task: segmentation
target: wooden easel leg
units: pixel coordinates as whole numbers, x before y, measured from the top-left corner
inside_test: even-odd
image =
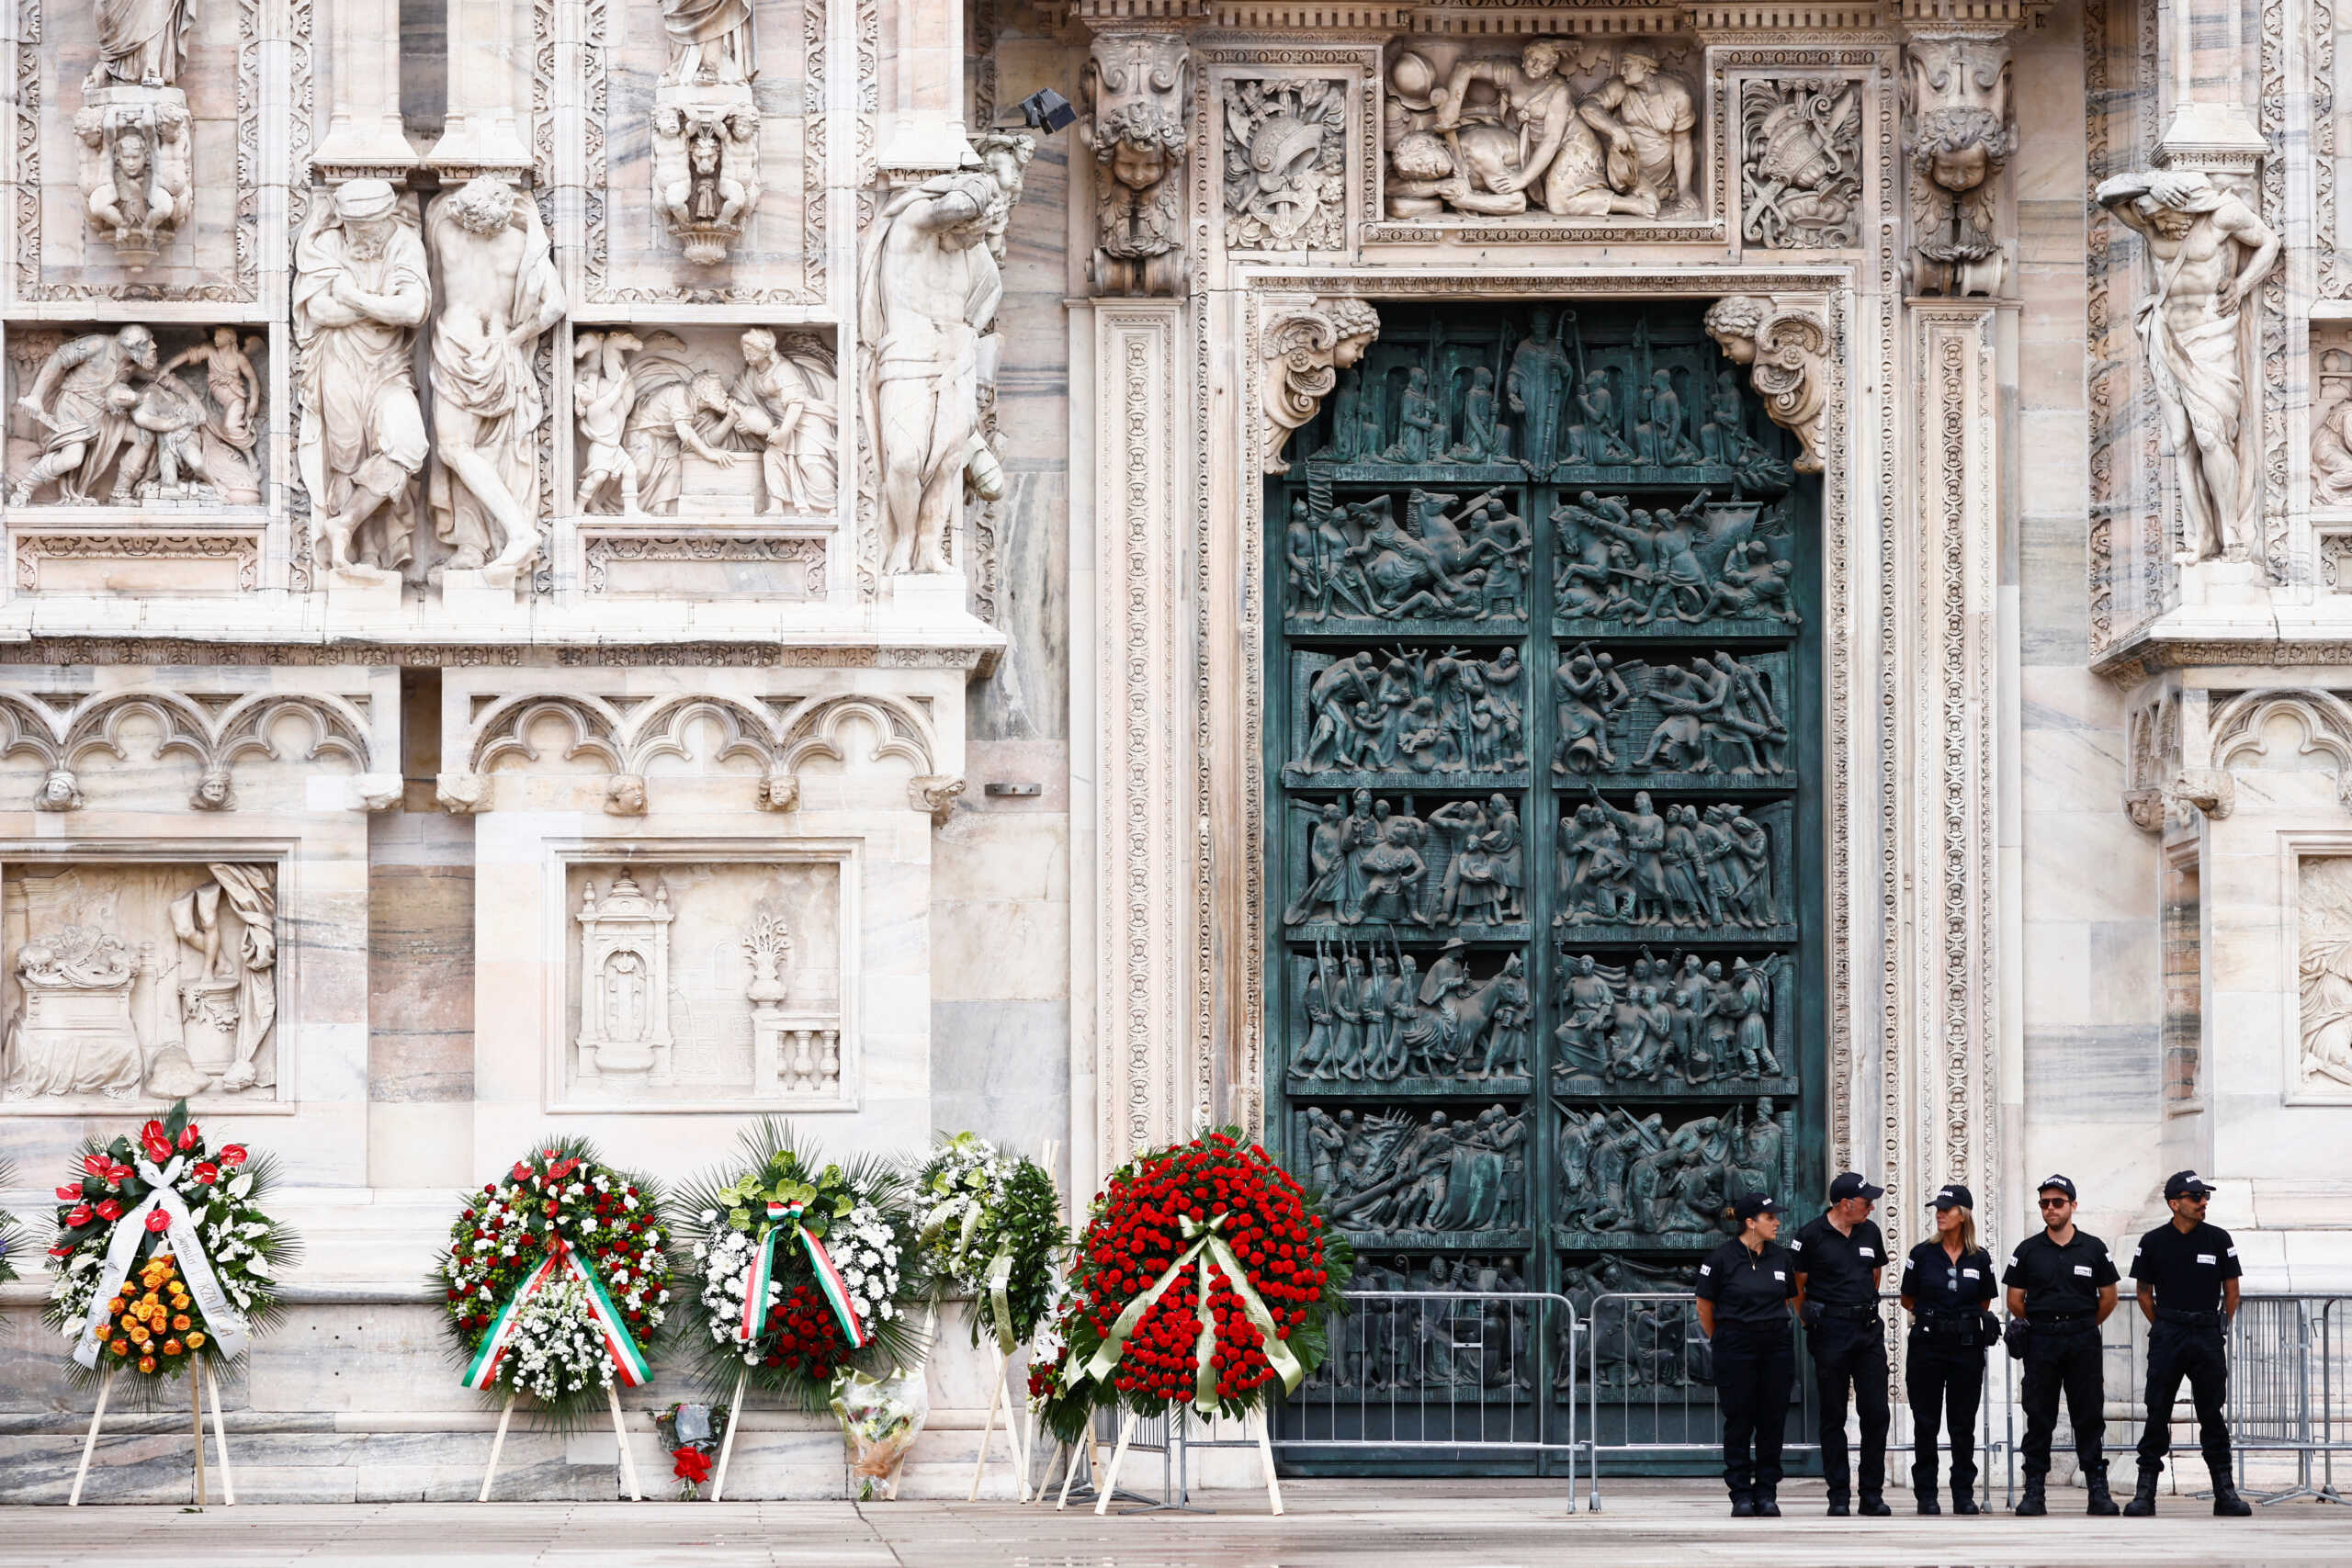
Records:
[[[207,1506],[203,1420],[202,1416],[202,1385],[192,1368],[188,1379],[191,1393],[191,1404],[194,1444],[194,1466],[193,1483],[195,1506],[200,1509]]]
[[[1022,1416],[1026,1405],[1024,1376],[1021,1397],[1009,1401],[1007,1410],[1008,1431],[1012,1443],[1019,1500],[1024,1504],[1032,1500],[1033,1491],[1030,1482],[1031,1443],[1035,1422],[1024,1425]],[[1042,1478],[1035,1493],[1042,1495],[1043,1483]]]
[[[722,1497],[729,1464],[748,1383],[748,1367],[739,1372],[739,1379],[733,1393],[718,1463],[712,1481],[710,1500],[717,1503]]]
[[[627,1432],[616,1384],[607,1384],[608,1402],[619,1451],[619,1463],[625,1483],[633,1501],[642,1501],[643,1497]]]
[[[101,1427],[115,1373],[110,1366],[102,1382],[69,1497],[68,1506],[78,1506]]]
[[[967,1496],[967,1503],[977,1503],[987,1462],[989,1439],[993,1430],[998,1411],[1002,1403],[1005,1359],[1001,1350],[997,1357],[989,1406],[979,1438],[975,1467]]]
[[[511,1392],[503,1408],[496,1429],[491,1452],[478,1496],[478,1502],[487,1503],[490,1499],[493,1479],[496,1472],[517,1395]]]
[[[1278,1517],[1284,1512],[1276,1472],[1270,1435],[1270,1413],[1262,1404],[1252,1416],[1272,1513]]]
[[[1081,1459],[1087,1451],[1086,1445],[1073,1441],[1069,1447],[1069,1455],[1064,1479],[1056,1506],[1057,1511],[1067,1508],[1069,1492]]]
[[[232,1466],[225,1436],[225,1423],[216,1381],[209,1359],[204,1364],[205,1391],[211,1403],[215,1444],[225,1506],[236,1506]]]
[[[1098,1517],[1103,1515],[1114,1492],[1117,1476],[1128,1450],[1137,1418],[1132,1412],[1122,1410],[1118,1438],[1108,1470],[1097,1482],[1098,1496],[1094,1511]]]

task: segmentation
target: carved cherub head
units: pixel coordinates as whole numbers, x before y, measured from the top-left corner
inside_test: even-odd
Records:
[[[1754,296],[1726,296],[1709,307],[1704,318],[1704,329],[1716,343],[1726,359],[1738,366],[1754,363],[1758,337],[1769,311],[1769,302]]]
[[[605,809],[608,814],[619,816],[640,816],[645,814],[648,806],[646,782],[642,775],[632,773],[617,773],[613,775],[607,788]]]
[[[1965,105],[1932,110],[1921,117],[1913,152],[1915,167],[1939,188],[1958,196],[1978,188],[1994,174],[2011,150],[2011,137],[2001,117],[1991,108],[1977,105]]]
[[[1135,102],[1119,106],[1102,118],[1098,134],[1096,159],[1116,184],[1137,192],[1155,188],[1184,155],[1185,129],[1175,113],[1153,102]]]

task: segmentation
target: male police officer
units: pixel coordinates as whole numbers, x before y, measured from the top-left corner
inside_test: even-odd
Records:
[[[2108,1516],[2119,1512],[2109,1488],[2103,1454],[2103,1382],[2099,1327],[2116,1305],[2118,1274],[2104,1242],[2074,1226],[2077,1190],[2069,1178],[2055,1174],[2041,1182],[2037,1196],[2045,1230],[2018,1243],[2004,1278],[2009,1314],[2030,1325],[2020,1398],[2028,1418],[2023,1444],[2025,1485],[2016,1514],[2037,1517],[2047,1513],[2044,1490],[2059,1401],[2063,1392],[2075,1432],[2077,1456],[2088,1488],[2087,1514]]]
[[[1851,1481],[1845,1428],[1849,1390],[1860,1424],[1860,1513],[1883,1517],[1892,1512],[1883,1499],[1886,1441],[1890,1423],[1889,1371],[1876,1297],[1886,1252],[1883,1234],[1868,1214],[1883,1190],[1848,1171],[1832,1180],[1829,1210],[1803,1227],[1790,1248],[1796,1258],[1799,1318],[1807,1327],[1818,1399],[1823,1472],[1827,1483],[1827,1515],[1848,1516]]]
[[[2180,1383],[2188,1379],[2199,1427],[2200,1445],[2212,1484],[2216,1517],[2247,1517],[2252,1511],[2233,1487],[2229,1435],[2222,1409],[2228,1382],[2223,1336],[2239,1305],[2242,1269],[2229,1233],[2203,1220],[2212,1189],[2191,1169],[2169,1177],[2164,1191],[2174,1218],[2142,1236],[2131,1265],[2141,1311],[2151,1325],[2146,1383],[2147,1416],[2140,1442],[2137,1487],[2123,1514],[2141,1517],[2154,1514],[2158,1478],[2170,1446],[2171,1414]]]
[[[1794,1259],[1776,1243],[1781,1219],[1779,1204],[1770,1197],[1751,1190],[1738,1197],[1732,1207],[1742,1234],[1721,1243],[1700,1265],[1694,1292],[1701,1331],[1710,1339],[1722,1423],[1724,1474],[1734,1517],[1780,1517],[1775,1492],[1782,1474],[1781,1453],[1793,1365],[1789,1304],[1797,1292]]]

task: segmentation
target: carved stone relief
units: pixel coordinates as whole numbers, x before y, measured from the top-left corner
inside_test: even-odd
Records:
[[[2233,798],[2233,769],[2257,766],[2272,771],[2334,770],[2338,803],[2352,811],[2352,707],[2340,694],[2312,689],[2288,691],[2271,689],[2231,694],[2215,704],[2210,717],[2211,767],[2185,770],[2186,784],[2175,784],[2172,794],[2218,818],[2229,815],[2227,801]],[[2220,810],[2200,795],[2217,791],[2223,793]],[[2193,788],[2201,779],[2213,781],[2206,792]]]
[[[2312,505],[2317,508],[2352,508],[2352,347],[2340,340],[2323,348],[2314,343],[2319,389],[2312,404],[2310,459]],[[2330,585],[2352,588],[2352,582]]]
[[[1862,82],[1795,76],[1778,80],[1747,80],[1742,84],[1742,233],[1747,240],[1769,249],[1844,249],[1859,243],[1862,212]]]
[[[1302,1111],[1298,1146],[1320,1149],[1332,1175],[1326,1194],[1332,1218],[1350,1236],[1389,1246],[1483,1245],[1490,1247],[1526,1243],[1529,1178],[1528,1111],[1497,1105],[1450,1111],[1399,1108],[1332,1113],[1313,1106]]]
[[[1339,372],[1352,367],[1379,333],[1379,314],[1363,300],[1344,297],[1328,297],[1311,301],[1269,306],[1262,330],[1261,404],[1265,418],[1264,472],[1283,473],[1290,464],[1284,454],[1291,433],[1312,419],[1339,379]]]
[[[1702,1251],[1714,1247],[1730,1230],[1730,1204],[1747,1192],[1762,1192],[1786,1201],[1793,1188],[1793,1128],[1791,1111],[1766,1097],[1723,1112],[1689,1118],[1668,1128],[1665,1112],[1640,1115],[1623,1105],[1589,1108],[1562,1115],[1558,1137],[1561,1175],[1556,1220],[1560,1244],[1575,1247],[1619,1245],[1637,1239],[1648,1247]]]
[[[2241,453],[2241,425],[2247,387],[2240,308],[2278,263],[2282,241],[2245,203],[2206,174],[2156,171],[2116,175],[2098,185],[2096,200],[2142,236],[2150,265],[2151,307],[2137,318],[2144,363],[2164,423],[2165,444],[2178,477],[2184,518],[2180,558],[2246,560],[2258,555],[2259,469]]]
[[[832,349],[818,333],[754,328],[733,336],[710,329],[684,329],[695,341],[670,330],[581,331],[574,335],[573,394],[579,481],[573,505],[581,513],[674,516],[831,516],[837,496],[836,366]]]
[[[232,768],[249,756],[309,762],[331,756],[348,762],[358,774],[379,773],[366,718],[346,700],[327,694],[262,691],[216,708],[161,688],[130,688],[99,693],[70,703],[49,701],[36,692],[0,688],[0,757],[28,753],[47,771],[30,803],[35,810],[61,812],[83,809],[85,800],[74,770],[94,750],[124,761],[130,728],[142,728],[155,735],[153,755],[159,760],[187,756],[197,768],[187,802],[193,810],[227,811],[236,807]]]
[[[1346,241],[1346,127],[1351,98],[1345,80],[1272,78],[1228,82],[1224,101],[1225,239],[1229,250],[1342,250]]]
[[[2000,293],[2007,263],[1998,220],[1998,187],[2017,135],[2009,111],[2010,41],[2005,34],[1917,34],[1905,45],[1905,149],[1908,161],[1909,270],[1912,291],[1918,294],[1993,295]]]
[[[9,867],[5,885],[7,1030],[0,1096],[8,1100],[173,1099],[218,1093],[271,1099],[277,1081],[276,1027],[279,1008],[277,868],[268,864],[23,863]]]
[[[1317,942],[1312,953],[1295,953],[1290,960],[1299,972],[1297,1047],[1287,1068],[1296,1092],[1326,1096],[1463,1092],[1526,1093],[1532,1085],[1527,1034],[1532,1009],[1523,961],[1519,953],[1469,954],[1460,939],[1411,950],[1343,939]]]
[[[753,16],[749,0],[661,0],[668,61],[655,87],[651,166],[652,197],[689,262],[700,266],[718,265],[761,201],[760,141],[762,120],[751,86],[759,71]]]
[[[1555,1089],[1561,1093],[1593,1094],[1627,1089],[1648,1094],[1757,1092],[1790,1095],[1797,1092],[1792,961],[1787,953],[1726,955],[1713,952],[1655,957],[1646,947],[1630,964],[1564,945],[1556,959],[1561,1022],[1553,1030]]]
[[[1537,39],[1503,52],[1418,35],[1396,49],[1389,61],[1383,130],[1386,209],[1393,218],[1515,215],[1536,210],[1561,219],[1633,218],[1685,220],[1702,214],[1705,197],[1696,50],[1686,42],[1650,42],[1619,45],[1581,39]]]
[[[1182,292],[1185,275],[1182,165],[1188,155],[1192,64],[1188,41],[1179,34],[1098,33],[1081,80],[1080,137],[1095,158],[1096,230],[1091,277],[1097,292],[1108,295],[1164,295]]]
[[[843,953],[841,945],[841,866],[831,861],[773,864],[665,862],[653,865],[575,865],[568,872],[575,939],[570,963],[567,1092],[576,1100],[837,1103],[842,1100]]]
[[[2306,855],[2297,857],[2298,970],[2301,1005],[2294,1081],[2290,1089],[2290,1099],[2352,1100],[2352,855]]]
[[[1827,367],[1832,344],[1826,321],[1809,310],[1782,307],[1760,296],[1730,296],[1708,308],[1705,328],[1732,363],[1749,367],[1752,386],[1764,397],[1771,419],[1798,438],[1803,451],[1792,466],[1802,473],[1821,473],[1822,423],[1828,404]]]
[[[230,325],[202,330],[135,325],[65,337],[40,333],[9,357],[18,390],[8,418],[9,503],[189,510],[258,505],[263,498],[266,359],[264,341]],[[29,354],[43,355],[34,368]]]
[[[81,176],[90,230],[113,248],[117,259],[131,273],[141,273],[169,244],[193,211],[191,123],[185,95],[175,87],[148,85],[87,85],[73,127],[83,146]]]

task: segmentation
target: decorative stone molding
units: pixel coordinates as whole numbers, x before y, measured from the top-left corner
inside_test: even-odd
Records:
[[[2000,293],[2007,262],[1998,211],[2001,180],[2017,140],[2009,107],[2011,34],[1973,28],[1915,33],[1905,44],[1904,146],[1908,164],[1908,223],[1906,264],[1914,294],[1994,295]]]
[[[2352,704],[2337,694],[2318,689],[2292,690],[2267,689],[2235,694],[2216,706],[2210,719],[2211,768],[2191,771],[2220,775],[2223,808],[2207,815],[2226,818],[2234,785],[2228,784],[2231,768],[2268,757],[2268,732],[2275,722],[2292,724],[2299,735],[2296,750],[2301,757],[2321,757],[2335,764],[2338,803],[2352,811]]]
[[[1121,31],[1097,34],[1081,78],[1079,139],[1093,152],[1096,167],[1095,244],[1091,267],[1093,288],[1104,295],[1168,295],[1184,292],[1183,188],[1181,170],[1188,156],[1192,67],[1189,40],[1181,33]]]
[[[485,805],[489,780],[479,773],[441,773],[435,776],[435,802],[444,811],[453,815],[470,815],[481,811]]]
[[[1827,405],[1826,367],[1834,343],[1827,322],[1815,312],[1757,296],[1730,296],[1717,300],[1706,312],[1705,328],[1732,364],[1749,367],[1752,386],[1765,397],[1769,416],[1797,437],[1803,449],[1792,466],[1802,473],[1822,473],[1823,423]]]
[[[1380,331],[1377,312],[1363,299],[1347,297],[1324,297],[1303,302],[1268,302],[1261,332],[1261,404],[1264,415],[1262,468],[1267,473],[1281,473],[1289,466],[1285,449],[1292,432],[1312,420],[1337,382],[1337,371],[1354,366]]]
[[[1346,246],[1346,127],[1351,106],[1349,85],[1344,79],[1272,77],[1227,81],[1223,95],[1225,243],[1231,250],[1339,251]]]
[[[2227,818],[2233,812],[2236,794],[2233,775],[2225,768],[2184,768],[2168,792],[2174,798],[2216,820]]]
[[[126,761],[123,726],[136,720],[157,730],[156,759],[186,754],[198,767],[189,804],[193,810],[221,811],[234,809],[232,766],[249,755],[307,762],[335,756],[366,775],[379,762],[368,721],[347,700],[324,694],[263,692],[237,698],[214,710],[181,693],[160,688],[135,688],[93,694],[61,709],[30,692],[0,688],[0,757],[24,750],[39,758],[49,772],[33,802],[36,810],[78,809],[82,797],[72,769],[92,750]],[[287,719],[300,721],[308,744],[297,753],[281,750],[276,733]]]
[[[379,813],[398,808],[405,796],[405,779],[399,773],[362,773],[352,780],[354,808],[368,813]]]
[[[1775,79],[1749,78],[1740,84],[1742,135],[1742,232],[1745,239],[1766,249],[1846,249],[1859,243],[1862,215],[1862,172],[1865,157],[1861,138],[1865,84],[1856,79],[1792,76]]]
[[[916,776],[909,780],[910,803],[914,809],[930,817],[934,826],[944,826],[954,812],[956,800],[965,793],[967,782],[960,776],[929,774]]]

